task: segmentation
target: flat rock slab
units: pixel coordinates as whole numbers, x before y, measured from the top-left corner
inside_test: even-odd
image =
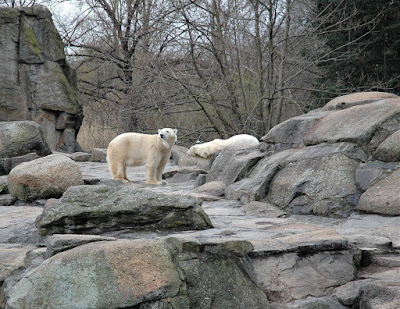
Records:
[[[20,244],[25,245],[29,244],[36,245],[43,244],[43,240],[40,236],[34,224],[36,217],[42,213],[42,208],[38,207],[18,206],[19,207],[11,206],[0,206],[0,243],[15,244]]]
[[[190,196],[165,194],[136,188],[131,186],[118,186],[95,185],[91,186],[80,186],[70,187],[59,200],[49,200],[43,212],[37,219],[37,226],[42,234],[66,233],[89,234],[100,234],[111,231],[124,229],[139,230],[173,230],[206,229],[212,227],[211,221],[201,207],[202,200]]]

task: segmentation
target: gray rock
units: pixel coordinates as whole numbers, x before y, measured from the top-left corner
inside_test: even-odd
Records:
[[[287,301],[302,299],[308,296],[320,297],[328,294],[334,286],[342,285],[355,279],[355,270],[353,262],[353,254],[345,251],[339,251],[337,252],[321,252],[314,254],[307,254],[303,256],[295,253],[291,253],[279,256],[270,256],[266,258],[255,259],[253,263],[257,278],[270,301],[279,302],[289,302]]]
[[[329,297],[322,297],[318,298],[314,297],[308,297],[303,300],[299,300],[293,301],[289,303],[284,304],[271,304],[271,309],[345,309],[349,307],[344,306],[338,302],[338,301],[333,298]]]
[[[74,152],[74,153],[67,155],[69,154],[64,154],[66,155],[73,160],[79,162],[87,162],[91,160],[92,159],[92,155],[90,153],[82,152]]]
[[[64,234],[55,234],[47,237],[46,244],[47,248],[46,253],[46,259],[54,255],[67,250],[89,243],[101,241],[114,241],[118,238],[110,237],[106,237],[94,235],[86,235]]]
[[[379,145],[374,154],[374,159],[379,160],[386,162],[400,161],[400,130],[397,131],[391,135]]]
[[[39,125],[35,122],[31,121],[16,121],[12,122],[0,122],[0,157],[4,158],[11,157],[16,157],[32,153],[42,156],[50,154],[50,150],[45,140]]]
[[[194,186],[195,188],[202,185],[206,183],[206,176],[208,175],[204,174],[199,174],[196,179],[195,185]]]
[[[351,306],[356,305],[358,301],[361,293],[361,289],[366,285],[371,284],[372,280],[357,280],[359,281],[355,281],[349,282],[335,289],[334,295],[340,302],[342,304],[346,306]]]
[[[341,154],[333,154],[324,156],[303,159],[289,164],[278,172],[271,184],[268,196],[269,201],[278,206],[284,209],[290,209],[292,213],[303,214],[307,214],[311,213],[323,215],[348,216],[352,211],[357,203],[359,193],[355,185],[354,174],[359,163]]]
[[[40,236],[34,224],[36,217],[42,213],[42,208],[38,207],[18,206],[0,206],[0,244],[36,245],[41,245],[45,242]]]
[[[245,203],[256,201],[263,199],[268,193],[269,186],[273,178],[280,168],[299,157],[303,152],[303,150],[288,150],[286,151],[279,152],[269,157],[268,156],[257,162],[248,176],[228,186],[226,190],[226,197],[230,199],[238,199]],[[259,159],[259,154],[255,153],[255,158]],[[238,157],[236,160],[240,160]],[[209,181],[208,177],[206,181]]]
[[[24,162],[28,162],[36,159],[40,157],[38,154],[34,153],[30,153],[21,156],[4,158],[0,159],[0,174],[9,174],[10,171],[19,164]]]
[[[165,240],[121,240],[110,242],[98,242],[81,246],[55,255],[27,274],[13,287],[6,288],[7,309],[28,308],[69,308],[121,308],[126,307],[149,308],[211,308],[215,309],[240,308],[269,309],[268,301],[265,295],[251,279],[253,275],[246,256],[246,251],[240,253],[245,256],[236,254],[235,248],[244,246],[239,242],[222,245],[202,245],[170,239]]]
[[[66,62],[62,40],[53,23],[50,12],[45,6],[36,6],[28,8],[0,8],[0,14],[2,22],[0,26],[0,43],[3,48],[0,57],[0,121],[16,121],[31,120],[37,122],[43,130],[44,138],[51,149],[73,151],[77,147],[75,135],[69,135],[68,142],[64,137],[67,129],[79,130],[82,120],[82,108],[77,87],[75,74]],[[69,121],[62,121],[67,117]]]
[[[14,272],[21,269],[26,267],[25,261],[27,254],[30,249],[22,248],[0,248],[0,283],[6,281],[4,280]]]
[[[210,166],[210,161],[209,159],[205,159],[197,156],[195,157],[189,156],[187,153],[188,149],[185,147],[177,145],[174,145],[171,152],[172,156],[173,163],[181,167],[189,167],[191,166],[199,168],[205,170],[209,170]]]
[[[11,171],[8,178],[8,185],[10,194],[16,197],[20,200],[27,201],[31,201],[36,199],[57,198],[63,194],[67,188],[71,186],[83,184],[83,180],[81,171],[78,165],[73,161],[67,157],[60,154],[54,154],[42,158],[20,164]]]
[[[286,216],[287,214],[286,212],[272,204],[269,203],[253,201],[243,206],[242,209],[246,214],[251,215],[255,215],[261,217],[267,217],[272,218],[277,217],[275,218]]]
[[[231,146],[223,149],[218,155],[212,165],[212,167],[207,176],[207,182],[221,181],[227,186],[247,176],[258,161],[266,155],[256,149],[258,148],[252,148],[237,146]]]
[[[355,106],[329,114],[324,117],[319,119],[305,137],[303,142],[307,145],[313,145],[325,142],[331,143],[342,142],[349,142],[357,144],[361,146],[367,145],[372,138],[377,128],[385,123],[385,121],[400,117],[400,98],[391,98],[364,105]],[[386,137],[400,128],[392,128],[393,131],[386,136]]]
[[[92,158],[91,161],[96,162],[102,162],[102,163],[106,162],[107,150],[108,149],[100,148],[93,148],[91,154],[92,154]]]
[[[311,130],[316,121],[325,116],[328,113],[320,113],[313,111],[312,112],[302,115],[291,118],[281,123],[274,127],[260,140],[264,143],[261,146],[262,148],[267,149],[272,146],[269,144],[275,144],[274,150],[283,150],[293,148],[299,148],[304,146],[303,140],[308,131]]]
[[[353,93],[337,97],[328,102],[322,109],[322,111],[336,110],[340,110],[348,108],[354,106],[368,104],[372,102],[384,99],[395,98],[399,97],[394,94],[382,92],[356,92],[358,93]]]
[[[9,193],[8,188],[8,177],[3,175],[4,176],[0,176],[0,194],[7,194]]]
[[[0,197],[0,206],[8,206],[13,205],[16,201],[17,199],[10,194],[1,194]]]
[[[175,183],[190,182],[191,180],[195,180],[200,174],[204,174],[208,173],[203,169],[201,169],[194,167],[189,166],[191,167],[183,167],[166,171],[162,174],[162,178],[164,179],[168,179],[169,184],[170,183]]]
[[[389,176],[378,182],[374,185],[365,191],[361,196],[358,204],[356,208],[357,210],[365,212],[392,216],[396,216],[400,215],[400,197],[398,193],[398,189],[400,185],[400,169],[398,169]]]
[[[138,230],[161,230],[206,229],[212,227],[210,220],[201,207],[201,200],[192,197],[162,194],[127,186],[114,187],[103,185],[83,186],[70,187],[59,200],[49,201],[44,210],[37,220],[37,225],[42,234],[66,233],[89,234],[98,234],[110,231],[123,229]]]
[[[78,247],[56,255],[46,261],[19,281],[9,292],[7,304],[7,309],[26,308],[69,308],[113,308],[132,307],[147,301],[173,297],[178,294],[181,283],[180,275],[175,268],[167,245],[161,241],[148,241],[141,240],[133,241],[122,240],[114,242],[94,243]]]
[[[385,309],[387,308],[391,309],[395,309],[400,308],[400,289],[398,285],[392,286],[390,284],[386,286],[384,285],[371,283],[371,284],[366,285],[361,288],[360,299],[358,304],[359,308],[372,309]]]
[[[218,197],[219,197],[223,196],[226,188],[225,184],[221,181],[211,181],[213,182],[208,182],[202,185],[195,188],[194,192],[205,193]]]
[[[379,181],[391,174],[394,170],[398,168],[398,163],[390,162],[392,163],[373,162],[364,163],[360,164],[356,171],[355,177],[356,185],[363,191],[367,190],[370,187]]]

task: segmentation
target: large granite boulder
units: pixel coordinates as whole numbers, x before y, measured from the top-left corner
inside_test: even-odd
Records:
[[[16,197],[20,200],[26,201],[30,201],[38,199],[57,198],[61,196],[70,186],[83,185],[82,173],[78,165],[71,159],[61,154],[53,154],[48,156],[31,161],[22,163],[12,169],[8,177],[8,188],[11,195]]]
[[[111,231],[126,229],[134,231],[153,230],[170,230],[205,229],[213,227],[210,220],[201,207],[201,200],[190,196],[156,193],[151,191],[128,186],[91,185],[93,186],[80,186],[70,187],[59,200],[49,200],[43,212],[37,219],[37,226],[43,234],[67,233],[88,234],[99,234]]]
[[[45,139],[39,124],[33,121],[16,121],[12,122],[0,122],[0,175],[8,174],[12,168],[22,162],[28,161],[50,154],[51,152]]]
[[[265,295],[251,278],[254,278],[247,254],[252,246],[247,242],[230,242],[218,245],[204,245],[170,238],[159,240],[120,240],[108,242],[98,242],[81,246],[55,255],[24,276],[15,286],[5,289],[7,309],[48,308],[67,309],[82,308],[178,308],[182,309],[197,308],[211,308],[215,309],[240,308],[269,309],[268,301]]]
[[[0,121],[32,120],[40,124],[47,142],[51,150],[61,150],[71,152],[78,150],[79,146],[76,142],[76,136],[82,121],[82,107],[80,102],[75,74],[66,61],[64,46],[52,20],[50,11],[44,6],[9,8],[0,7],[0,43],[2,50],[0,57]]]
[[[330,102],[323,108],[288,120],[271,129],[263,138],[259,150],[224,149],[215,160],[206,181],[220,180],[226,184],[225,193],[227,198],[240,200],[244,203],[255,201],[262,201],[270,203],[290,213],[299,214],[315,214],[329,216],[347,217],[355,210],[377,213],[387,215],[399,215],[398,207],[395,195],[397,183],[400,153],[400,97],[386,93],[374,92],[370,93],[358,93],[336,98]]]
[[[400,216],[400,197],[399,193],[400,181],[400,169],[398,169],[389,175],[366,190],[362,195],[357,206],[357,209],[364,212],[392,216]]]

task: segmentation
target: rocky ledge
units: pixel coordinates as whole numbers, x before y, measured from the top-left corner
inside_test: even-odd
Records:
[[[85,230],[67,230],[80,225],[72,219],[64,219],[60,229],[54,230],[57,234],[41,235],[34,223],[48,217],[51,206],[72,197],[68,192],[59,200],[38,200],[29,204],[17,201],[15,206],[0,206],[0,280],[3,284],[3,308],[103,308],[105,303],[110,308],[122,308],[128,306],[140,308],[228,308],[226,304],[240,308],[310,308],[317,306],[325,308],[351,308],[365,303],[365,308],[397,308],[400,295],[399,282],[400,218],[369,214],[354,213],[347,218],[332,218],[289,214],[268,203],[255,201],[248,203],[216,197],[213,188],[208,192],[199,187],[194,189],[196,179],[173,182],[181,172],[187,176],[187,170],[171,164],[168,168],[169,175],[174,175],[168,185],[148,187],[144,183],[143,168],[132,169],[129,176],[135,183],[115,186],[113,192],[146,191],[156,196],[186,197],[198,204],[199,200],[213,227],[208,229],[164,232],[160,229],[139,230],[107,228],[107,219],[95,229],[88,231],[97,231],[99,235],[87,235]],[[88,191],[111,187],[106,163],[78,162],[85,182],[98,184],[74,187],[68,190],[79,192],[84,186]],[[94,299],[99,302],[93,307],[86,305]],[[53,281],[51,293],[45,288]],[[111,201],[115,198],[110,194],[105,200]],[[73,201],[78,205],[82,202],[77,198]],[[118,224],[114,219],[108,221]]]

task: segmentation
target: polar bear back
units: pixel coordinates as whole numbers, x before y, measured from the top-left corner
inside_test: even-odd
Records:
[[[225,140],[219,139],[215,139],[209,142],[194,145],[188,150],[187,154],[191,156],[199,156],[205,158],[209,158],[215,153],[223,149],[228,146],[242,146],[251,147],[256,146],[260,143],[256,137],[246,134],[241,134],[239,135],[233,136],[230,138]]]
[[[251,135],[245,134],[240,134],[231,137],[225,141],[225,145],[227,146],[232,145],[240,145],[251,146],[255,146],[259,144],[259,142],[257,138]]]
[[[119,135],[111,141],[108,147],[107,156],[110,157],[117,157],[119,161],[123,161],[129,166],[136,166],[145,165],[151,152],[151,147],[154,147],[157,142],[158,135],[156,134],[150,135],[130,132]],[[138,147],[140,144],[140,148]]]

